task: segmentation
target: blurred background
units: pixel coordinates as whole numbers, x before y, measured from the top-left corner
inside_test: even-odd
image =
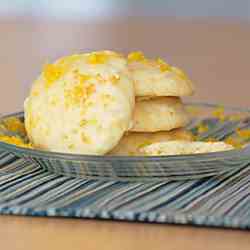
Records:
[[[211,102],[217,102],[242,106],[250,105],[250,70],[250,0],[244,0],[157,0],[144,0],[139,1],[129,0],[94,0],[88,1],[74,0],[0,0],[0,72],[1,76],[0,85],[0,113],[21,110],[23,101],[33,80],[37,77],[43,64],[64,55],[92,50],[109,49],[127,53],[133,50],[141,50],[146,54],[153,57],[160,56],[168,62],[184,69],[196,85],[197,93],[190,99]]]

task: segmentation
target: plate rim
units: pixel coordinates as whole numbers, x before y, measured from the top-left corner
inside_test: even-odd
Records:
[[[250,160],[250,146],[243,149],[236,149],[225,151],[208,153],[192,154],[175,155],[159,156],[120,156],[98,155],[73,154],[67,153],[45,151],[36,149],[23,148],[18,146],[0,141],[0,149],[2,149],[18,155],[20,154],[29,156],[30,158],[34,157],[39,158],[44,158],[52,160],[60,160],[76,162],[86,161],[90,162],[99,162],[104,160],[110,162],[118,161],[123,162],[150,162],[155,161],[159,162],[166,161],[183,161],[194,160],[196,159],[200,161],[217,160],[228,160],[239,156],[242,160],[242,157],[247,156]],[[228,110],[246,112],[250,112],[250,108],[239,107],[213,103],[195,102],[185,102],[185,105],[196,106],[204,106],[210,108],[214,108],[223,107]],[[24,113],[23,111],[18,111],[20,112],[11,113],[4,115],[0,115],[0,121],[7,118],[12,117],[23,117]]]

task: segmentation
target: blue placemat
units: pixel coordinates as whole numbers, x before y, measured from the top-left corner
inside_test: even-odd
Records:
[[[38,166],[32,163],[27,160],[18,158],[11,154],[4,152],[0,152],[0,214],[11,214],[41,216],[53,216],[74,217],[108,219],[160,223],[189,224],[208,226],[225,227],[246,229],[250,229],[250,166],[243,167],[239,170],[212,178],[193,181],[188,181],[148,183],[126,183],[107,181],[100,181],[77,179],[63,176],[59,176],[45,171]]]

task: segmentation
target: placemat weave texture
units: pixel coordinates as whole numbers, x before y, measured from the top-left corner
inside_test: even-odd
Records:
[[[75,217],[133,221],[157,223],[191,224],[195,225],[250,229],[250,166],[245,166],[233,172],[227,173],[216,177],[193,181],[173,181],[153,183],[145,183],[85,180],[57,175],[47,172],[37,165],[27,160],[19,158],[6,152],[0,152],[0,214],[15,214],[19,215]]]

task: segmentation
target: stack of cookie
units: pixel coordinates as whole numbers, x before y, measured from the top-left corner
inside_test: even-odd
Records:
[[[160,58],[155,60],[148,59],[140,52],[133,52],[128,55],[128,64],[135,86],[135,90],[136,102],[134,111],[133,124],[128,133],[124,135],[119,144],[109,153],[112,155],[140,155],[142,154],[140,149],[148,144],[172,140],[192,140],[192,135],[184,129],[189,120],[188,114],[180,98],[184,96],[189,96],[193,94],[194,90],[192,83],[184,73],[179,69],[169,65]]]
[[[130,156],[145,155],[162,155],[213,152],[223,150],[229,150],[233,147],[222,142],[211,143],[207,142],[192,142],[192,134],[184,129],[190,119],[181,100],[182,96],[189,96],[194,92],[192,83],[182,71],[168,64],[161,59],[148,59],[140,52],[129,53],[128,58],[111,51],[98,51],[84,54],[73,55],[62,58],[51,64],[45,65],[41,74],[32,87],[30,94],[25,102],[25,127],[30,144],[26,144],[21,140],[12,136],[0,136],[0,141],[26,147],[49,151],[76,154],[99,155],[126,155]]]

